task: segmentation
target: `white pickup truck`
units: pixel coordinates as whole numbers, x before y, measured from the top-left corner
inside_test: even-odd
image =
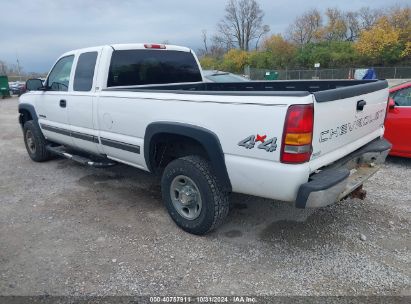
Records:
[[[229,210],[228,196],[231,191],[294,203],[299,208],[314,208],[329,205],[362,188],[363,182],[376,172],[385,159],[391,146],[383,137],[385,115],[388,96],[387,82],[382,80],[368,81],[337,80],[333,81],[288,81],[221,83],[204,82],[199,62],[192,50],[184,47],[156,44],[117,44],[76,50],[65,53],[57,61],[45,81],[33,79],[27,81],[28,92],[20,97],[19,107],[20,121],[28,154],[35,161],[45,161],[57,154],[91,166],[103,167],[121,163],[162,175],[161,184],[163,200],[173,220],[184,230],[194,234],[205,234],[222,223]]]

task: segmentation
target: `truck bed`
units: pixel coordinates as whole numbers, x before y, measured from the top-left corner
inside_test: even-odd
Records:
[[[230,95],[253,96],[306,96],[313,93],[317,102],[322,102],[346,98],[369,93],[389,87],[387,80],[297,80],[295,81],[256,81],[244,82],[222,83],[210,83],[206,82],[185,84],[156,85],[115,87],[108,88],[104,91],[127,91],[144,92],[156,90],[156,92],[186,94],[213,95]]]

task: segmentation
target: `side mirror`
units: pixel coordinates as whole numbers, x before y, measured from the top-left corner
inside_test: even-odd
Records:
[[[26,82],[26,89],[29,91],[37,91],[43,89],[44,89],[43,83],[41,79],[28,79]]]
[[[394,99],[390,97],[388,101],[388,108],[389,110],[393,110],[395,107],[395,103]]]

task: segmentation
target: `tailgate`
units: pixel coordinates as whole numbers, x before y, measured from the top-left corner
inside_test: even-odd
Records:
[[[359,148],[383,133],[383,128],[388,96],[387,81],[383,80],[373,82],[343,87],[330,90],[314,92],[314,118],[313,151],[310,164],[311,172],[325,165],[329,164]]]

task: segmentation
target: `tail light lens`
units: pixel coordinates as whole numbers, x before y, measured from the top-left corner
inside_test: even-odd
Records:
[[[309,161],[312,151],[312,141],[313,129],[314,111],[313,104],[306,105],[291,105],[288,109],[284,126],[281,155],[281,162],[286,163],[303,163]]]

